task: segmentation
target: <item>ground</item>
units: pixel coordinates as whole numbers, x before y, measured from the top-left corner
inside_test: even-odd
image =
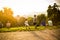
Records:
[[[47,29],[45,30],[33,31],[22,31],[10,32],[1,32],[0,35],[0,40],[60,40],[60,31],[59,33],[60,29],[53,29],[51,30]]]

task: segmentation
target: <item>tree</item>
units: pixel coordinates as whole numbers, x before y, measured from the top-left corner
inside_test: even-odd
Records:
[[[5,27],[7,21],[9,21],[12,25],[10,26],[15,26],[16,22],[16,20],[13,16],[13,12],[11,8],[6,7],[2,8],[4,9],[3,16],[3,22]]]
[[[3,17],[3,12],[4,11],[0,10],[0,21],[2,21]]]
[[[29,25],[33,25],[33,18],[31,17],[29,17],[27,18]]]
[[[37,25],[40,25],[43,20],[47,21],[46,20],[46,18],[45,14],[40,14],[42,15],[38,15],[37,18]]]
[[[48,11],[48,19],[52,14],[52,6],[50,4],[48,7],[47,13]]]
[[[26,19],[25,17],[20,17],[20,21],[19,22],[20,26],[24,26],[24,23]]]
[[[58,23],[60,20],[60,18],[57,17],[60,17],[59,14],[60,16],[60,9],[59,11],[58,6],[55,2],[54,5],[52,7],[48,7],[47,14],[48,12],[48,18],[52,20],[54,25],[58,25]]]

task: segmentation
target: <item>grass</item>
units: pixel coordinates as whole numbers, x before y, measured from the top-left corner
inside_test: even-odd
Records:
[[[32,31],[41,30],[45,30],[46,28],[52,30],[52,29],[56,29],[60,28],[60,26],[51,26],[53,27],[48,26],[44,27],[46,26],[38,26],[36,30],[35,27],[36,26],[31,26],[29,27],[17,27],[5,28],[0,28],[0,32],[9,32],[20,31]]]

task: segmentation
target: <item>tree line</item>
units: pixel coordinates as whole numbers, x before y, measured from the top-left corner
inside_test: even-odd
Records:
[[[6,27],[6,23],[9,21],[11,23],[11,27],[24,26],[24,21],[25,23],[26,18],[22,16],[21,18],[18,14],[17,16],[17,20],[14,16],[13,18],[13,12],[11,8],[4,7],[3,10],[0,10],[0,22],[4,23],[3,24],[3,27]],[[46,18],[45,14],[40,14],[42,15],[37,15],[37,24],[39,25],[42,20],[45,19],[46,19]],[[32,27],[33,23],[33,17],[29,17],[27,18],[29,25],[31,25]]]
[[[11,27],[24,26],[24,21],[25,23],[26,18],[22,16],[21,18],[18,14],[17,19],[14,17],[13,16],[14,13],[13,12],[11,8],[5,7],[4,6],[3,10],[0,10],[0,22],[4,23],[3,24],[3,27],[6,27],[6,24],[8,20],[11,24]],[[49,15],[45,16],[45,14],[43,14],[37,15],[37,25],[41,25],[40,24],[44,19],[47,24],[48,18],[53,21],[53,25],[59,25],[60,23],[60,17],[59,19],[60,15],[60,12],[59,7],[55,2],[53,6],[49,5],[47,10],[47,14]],[[28,17],[27,19],[30,26],[33,26],[33,17]]]

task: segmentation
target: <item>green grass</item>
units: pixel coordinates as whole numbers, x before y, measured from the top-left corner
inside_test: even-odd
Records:
[[[29,27],[17,27],[5,28],[0,28],[0,32],[9,32],[20,31],[32,31],[41,30],[45,30],[46,28],[52,30],[52,29],[56,29],[60,28],[60,26],[51,26],[53,27],[48,26],[44,27],[46,26],[38,26],[36,30],[35,27],[36,26],[31,26]]]

